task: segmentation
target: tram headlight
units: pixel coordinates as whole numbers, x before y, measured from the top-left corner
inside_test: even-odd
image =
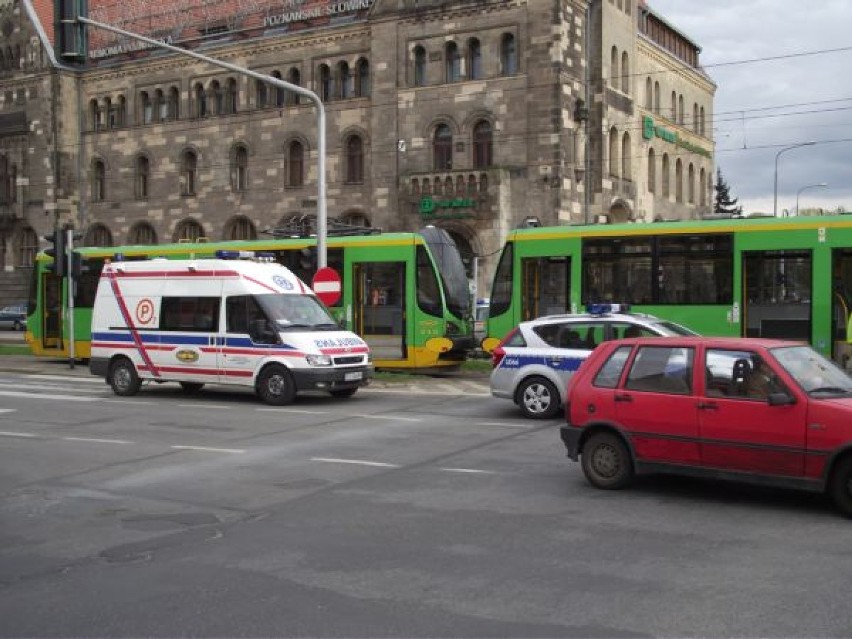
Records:
[[[330,357],[326,355],[316,355],[308,354],[306,356],[306,360],[309,365],[318,367],[323,366],[332,366],[332,361]]]

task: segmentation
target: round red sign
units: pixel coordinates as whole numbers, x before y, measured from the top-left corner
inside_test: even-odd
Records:
[[[327,267],[323,267],[318,270],[314,276],[313,281],[313,289],[318,298],[326,305],[333,305],[341,298],[341,280],[339,275],[333,268]]]

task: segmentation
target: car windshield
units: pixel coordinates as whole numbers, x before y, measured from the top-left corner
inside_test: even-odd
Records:
[[[256,298],[270,320],[275,322],[278,331],[305,330],[339,330],[339,326],[331,316],[328,311],[315,297],[308,295],[296,295],[271,294],[267,295],[257,295]]]
[[[772,353],[784,369],[791,375],[804,391],[813,394],[852,394],[852,379],[832,362],[808,346],[801,346],[781,347],[772,349]]]
[[[686,327],[676,323],[665,320],[661,320],[653,323],[653,325],[661,335],[678,336],[697,336],[699,334]]]

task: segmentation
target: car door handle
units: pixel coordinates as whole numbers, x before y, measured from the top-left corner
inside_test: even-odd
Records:
[[[628,394],[616,394],[614,398],[616,402],[632,402],[632,396]]]
[[[700,410],[717,410],[719,405],[715,402],[698,402],[697,408]]]

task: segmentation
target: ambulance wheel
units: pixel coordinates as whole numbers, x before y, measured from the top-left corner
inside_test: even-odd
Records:
[[[260,374],[257,381],[257,394],[267,403],[273,405],[283,405],[291,403],[295,397],[296,391],[294,382],[290,373],[286,367],[279,365],[270,365],[264,369]]]
[[[204,387],[204,383],[192,382],[179,382],[180,385],[185,392],[190,393],[196,393],[200,391]]]
[[[356,392],[358,390],[356,386],[352,388],[333,390],[329,391],[331,396],[337,398],[347,398],[353,396]]]
[[[136,394],[141,387],[142,383],[131,361],[123,357],[113,361],[109,369],[108,377],[108,381],[115,394],[121,396],[131,396]]]

